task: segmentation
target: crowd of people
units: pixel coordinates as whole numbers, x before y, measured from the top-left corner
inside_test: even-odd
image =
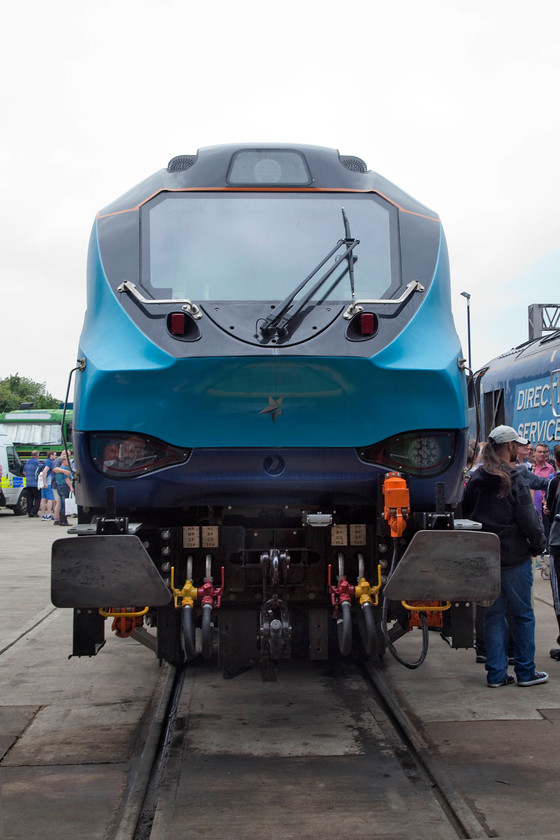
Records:
[[[25,465],[24,470],[26,482],[27,506],[27,516],[53,522],[53,524],[65,526],[69,525],[66,501],[74,491],[72,480],[73,471],[66,452],[64,451],[57,455],[55,451],[48,452],[44,461],[39,461],[39,450],[34,450]]]
[[[538,443],[535,447],[509,426],[501,425],[491,431],[486,442],[480,446],[474,467],[468,472],[462,507],[463,516],[481,524],[483,530],[496,533],[500,541],[501,587],[500,596],[489,606],[476,606],[476,647],[477,661],[485,663],[488,687],[495,688],[516,683],[525,687],[541,684],[548,680],[548,673],[535,670],[535,618],[532,604],[533,558],[550,555],[550,579],[559,632],[557,642],[560,646],[560,549],[555,532],[560,529],[560,501],[558,491],[560,480],[560,443],[554,446],[552,456],[554,464],[550,462],[551,455],[547,443]],[[560,660],[560,647],[549,650],[551,658]],[[510,664],[514,666],[515,677],[507,671]]]

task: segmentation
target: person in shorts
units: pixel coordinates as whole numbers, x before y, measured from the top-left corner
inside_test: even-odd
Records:
[[[42,520],[47,521],[54,521],[53,511],[54,505],[54,492],[52,486],[53,478],[52,467],[56,453],[53,451],[48,451],[47,457],[44,461],[44,469],[42,473],[43,483],[44,486],[41,489],[41,503],[39,511]]]

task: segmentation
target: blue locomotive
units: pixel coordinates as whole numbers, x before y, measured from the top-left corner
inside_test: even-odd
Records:
[[[482,439],[486,438],[491,429],[497,425],[505,423],[517,429],[520,435],[536,444],[540,442],[553,447],[560,439],[560,330],[552,329],[536,336],[490,361],[474,375],[476,398],[480,411]],[[533,305],[529,310],[538,309],[542,309],[543,305]]]
[[[472,644],[471,600],[491,597],[496,590],[497,550],[493,536],[457,529],[453,513],[461,498],[468,437],[464,362],[452,318],[447,248],[438,216],[366,166],[362,159],[319,146],[221,145],[180,156],[97,214],[91,238],[88,262],[88,298],[74,401],[74,445],[79,523],[75,536],[54,543],[52,597],[55,605],[74,608],[74,655],[92,655],[102,647],[107,617],[118,635],[131,635],[154,646],[158,657],[174,663],[217,650],[222,667],[232,673],[257,660],[269,664],[292,655],[325,660],[335,646],[345,654],[358,645],[377,657],[403,633],[449,610],[455,646]]]

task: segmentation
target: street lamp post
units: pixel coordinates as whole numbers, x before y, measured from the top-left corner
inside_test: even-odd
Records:
[[[467,331],[468,353],[468,365],[470,370],[472,370],[471,355],[471,337],[470,314],[470,300],[471,296],[470,293],[464,291],[461,292],[461,296],[465,297],[467,302]]]

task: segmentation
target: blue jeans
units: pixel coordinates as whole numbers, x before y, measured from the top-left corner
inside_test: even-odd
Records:
[[[61,506],[59,515],[61,524],[68,524],[65,509],[65,500],[69,497],[70,493],[70,489],[65,481],[63,484],[57,482],[57,487],[58,493],[60,497],[60,502]]]
[[[518,681],[529,680],[535,674],[535,619],[531,601],[531,594],[533,578],[531,558],[521,565],[508,569],[501,568],[501,593],[497,600],[485,610],[485,634],[487,679],[489,683],[499,683],[506,679],[508,663],[508,631],[507,612],[509,607],[513,623],[515,646],[514,658],[515,664],[514,668]]]

